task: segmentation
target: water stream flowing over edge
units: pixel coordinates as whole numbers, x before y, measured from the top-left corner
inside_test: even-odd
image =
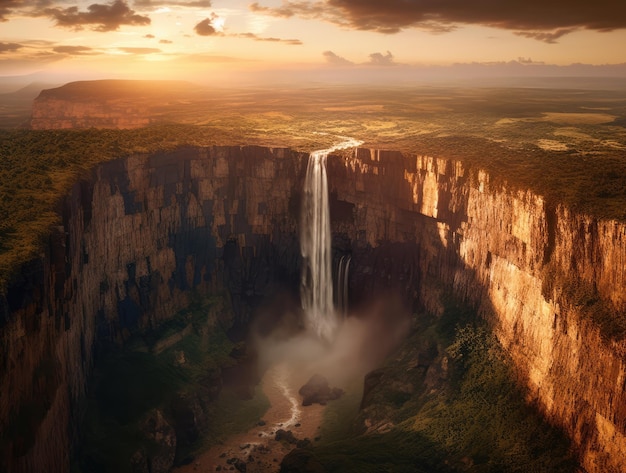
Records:
[[[331,257],[331,239],[326,162],[328,155],[335,151],[359,146],[363,142],[352,138],[346,138],[344,141],[330,148],[312,152],[309,157],[303,195],[300,228],[300,242],[302,258],[301,284],[300,289],[302,307],[305,313],[307,330],[325,341],[332,341],[336,329],[337,321],[333,301],[332,264]]]

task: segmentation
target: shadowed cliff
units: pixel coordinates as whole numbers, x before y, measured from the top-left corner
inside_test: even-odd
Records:
[[[97,348],[122,344],[134,334],[156,329],[190,303],[191,294],[228,293],[232,307],[234,330],[239,332],[248,325],[251,307],[277,286],[297,287],[299,249],[296,235],[298,211],[292,207],[302,171],[302,156],[283,149],[228,147],[200,149],[190,148],[117,160],[98,166],[89,177],[73,186],[71,194],[64,200],[62,225],[55,228],[43,255],[20,269],[10,282],[0,304],[2,355],[0,420],[3,468],[13,471],[68,471],[73,435],[77,427],[80,405]]]
[[[192,291],[204,293],[226,290],[231,300],[236,329],[245,330],[253,308],[277,283],[297,291],[299,256],[297,233],[300,191],[307,156],[287,150],[252,147],[183,148],[176,151],[134,156],[97,166],[90,177],[75,185],[63,204],[63,224],[52,233],[45,254],[24,266],[2,298],[2,405],[0,410],[4,467],[12,471],[67,471],[77,419],[73,408],[81,402],[97,346],[122,343],[134,334],[158,327],[189,302]],[[624,469],[622,452],[626,450],[624,341],[618,325],[625,306],[626,282],[619,266],[626,252],[626,232],[622,223],[578,215],[535,194],[493,185],[488,174],[457,161],[363,149],[328,159],[335,255],[351,254],[350,301],[353,307],[367,304],[372,295],[397,294],[409,310],[442,315],[441,293],[447,291],[482,314],[511,358],[532,402],[573,439],[587,472],[618,472]],[[606,310],[618,316],[606,321]]]

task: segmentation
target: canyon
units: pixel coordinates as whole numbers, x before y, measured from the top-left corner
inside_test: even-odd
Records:
[[[232,327],[243,330],[250,323],[255,303],[284,287],[297,292],[300,262],[298,231],[301,196],[308,155],[285,148],[228,146],[187,148],[122,158],[101,164],[76,183],[59,208],[63,224],[53,229],[43,255],[22,266],[0,298],[0,395],[1,469],[16,473],[34,471],[67,472],[77,439],[81,404],[99,346],[123,345],[132,334],[157,327],[189,303],[194,293],[227,292],[232,307]],[[594,308],[618,318],[626,313],[626,224],[576,213],[531,191],[515,188],[462,161],[420,154],[359,148],[327,157],[334,259],[350,254],[349,295],[351,306],[363,305],[379,294],[397,293],[412,308],[442,314],[442,294],[447,290],[477,310],[485,318],[514,363],[519,382],[527,387],[528,402],[536,406],[551,423],[562,428],[573,441],[581,465],[588,473],[619,473],[626,469],[626,341],[610,332],[612,325],[589,315]]]

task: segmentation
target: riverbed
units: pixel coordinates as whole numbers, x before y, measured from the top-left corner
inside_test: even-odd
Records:
[[[197,456],[192,463],[173,469],[177,473],[186,473],[224,471],[231,471],[236,459],[246,463],[246,473],[278,472],[283,457],[297,445],[292,443],[274,440],[279,429],[291,432],[297,440],[309,439],[313,443],[318,438],[323,412],[325,407],[317,404],[305,407],[301,406],[301,398],[298,393],[299,388],[306,383],[312,374],[298,365],[284,361],[271,366],[265,373],[261,381],[261,387],[271,405],[258,424],[246,432],[232,436],[222,443]]]

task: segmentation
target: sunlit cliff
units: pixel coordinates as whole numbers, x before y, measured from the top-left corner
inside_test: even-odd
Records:
[[[133,156],[97,166],[90,175],[76,184],[63,203],[63,222],[51,235],[45,253],[22,268],[0,300],[2,355],[0,384],[3,468],[12,472],[68,470],[79,415],[78,411],[98,344],[122,344],[132,332],[154,327],[188,303],[192,290],[204,292],[227,290],[233,302],[235,325],[245,325],[250,315],[250,299],[266,294],[273,281],[297,279],[299,260],[297,229],[301,188],[307,156],[290,150],[253,147],[213,147]],[[354,269],[350,277],[351,298],[393,287],[414,304],[436,314],[442,311],[439,292],[447,289],[483,314],[514,361],[518,381],[528,387],[528,402],[536,404],[550,422],[563,428],[573,440],[580,462],[588,472],[617,473],[626,470],[626,346],[616,325],[626,306],[626,280],[622,270],[626,255],[626,227],[623,223],[580,215],[529,191],[509,190],[505,182],[492,181],[488,174],[458,161],[419,155],[362,149],[328,158],[332,235],[341,239],[342,251],[352,251]],[[386,259],[384,273],[364,269],[367,261],[358,257],[390,243],[402,242],[412,247],[416,258]]]

